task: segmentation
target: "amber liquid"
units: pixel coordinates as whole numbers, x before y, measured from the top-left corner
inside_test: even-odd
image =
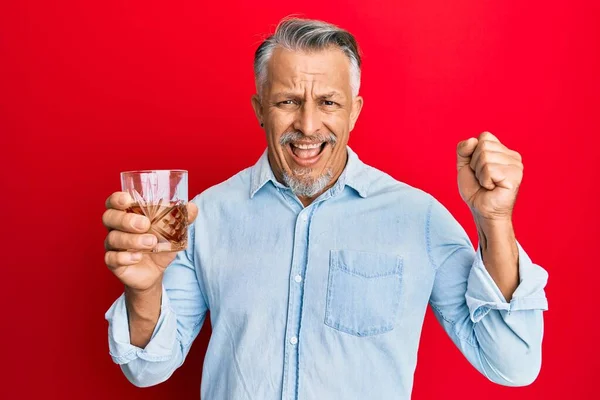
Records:
[[[186,204],[180,201],[176,202],[170,202],[164,201],[157,204],[146,203],[146,204],[135,203],[127,209],[127,212],[143,215],[149,218],[151,222],[151,227],[149,232],[157,236],[158,240],[157,245],[150,252],[173,251],[178,251],[187,249],[188,229],[188,216]]]

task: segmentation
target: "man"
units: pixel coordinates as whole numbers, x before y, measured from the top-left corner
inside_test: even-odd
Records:
[[[191,224],[188,250],[180,253],[142,254],[121,249],[149,249],[156,243],[146,218],[124,212],[132,200],[126,193],[116,193],[108,198],[103,221],[108,228],[106,264],[125,286],[125,293],[108,310],[110,354],[131,382],[138,386],[151,386],[166,380],[183,362],[210,309],[212,334],[205,359],[201,391],[203,399],[410,399],[420,333],[427,305],[431,306],[441,325],[471,364],[492,381],[509,386],[529,385],[540,371],[546,272],[531,261],[515,239],[511,217],[523,170],[520,154],[505,147],[491,132],[460,142],[457,149],[458,188],[472,212],[479,233],[479,246],[476,252],[464,231],[447,210],[431,196],[362,163],[346,144],[364,103],[359,95],[360,59],[355,40],[350,33],[320,21],[286,19],[258,49],[255,56],[256,95],[251,100],[257,119],[266,132],[268,148],[257,164],[195,197],[188,207]]]

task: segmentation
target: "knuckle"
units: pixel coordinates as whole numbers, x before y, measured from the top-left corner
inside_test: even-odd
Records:
[[[123,213],[120,222],[122,227],[126,229],[130,229],[134,228],[134,227],[133,223],[135,218],[139,216],[136,215],[131,213]]]
[[[488,152],[484,150],[480,153],[479,160],[479,162],[484,165],[485,165],[488,163],[489,159],[489,152]]]
[[[117,201],[119,197],[120,193],[121,192],[113,192],[110,196],[109,198],[111,206],[117,204]]]
[[[128,264],[128,263],[130,260],[130,255],[129,253],[125,251],[121,251],[116,254],[117,261],[118,265],[123,265]]]
[[[102,222],[105,227],[109,227],[110,226],[110,222],[111,214],[112,210],[109,209],[105,211],[104,212],[102,216]]]
[[[113,209],[109,209],[104,212],[103,217],[103,221],[104,225],[108,228],[117,229],[121,230],[123,227],[123,219],[127,214],[126,212],[119,210]]]
[[[119,192],[114,192],[107,198],[106,203],[106,208],[109,209],[115,208],[115,205],[118,204]]]
[[[520,162],[522,162],[522,155],[518,152],[514,151],[514,155],[516,159]]]
[[[114,252],[110,251],[109,251],[105,253],[105,255],[104,260],[106,265],[110,267],[114,266],[113,262]]]
[[[131,201],[131,196],[127,192],[120,191],[112,193],[107,199],[106,202],[106,209],[114,209],[121,210],[125,208]]]
[[[110,269],[114,269],[131,264],[131,256],[129,252],[125,251],[110,251],[105,254],[105,263]]]
[[[145,245],[142,239],[143,239],[143,235],[139,234],[129,233],[121,231],[111,231],[108,236],[108,246],[112,249],[122,250],[135,249],[145,249],[152,246]]]
[[[484,174],[484,170],[482,168],[478,168],[475,170],[475,174],[478,179],[482,179],[481,178]]]
[[[119,248],[118,247],[118,237],[120,233],[119,231],[114,230],[108,233],[106,240],[106,243],[109,249]]]
[[[128,249],[145,249],[149,247],[145,245],[142,243],[143,235],[137,234],[129,234],[126,236],[128,236],[126,241],[127,243]]]
[[[136,248],[134,239],[131,234],[125,232],[119,231],[111,231],[109,235],[110,236],[109,241],[109,246],[114,249],[127,249]]]
[[[136,243],[134,239],[131,234],[125,233],[121,233],[120,241],[121,243],[121,248],[124,249],[130,249],[137,248]]]

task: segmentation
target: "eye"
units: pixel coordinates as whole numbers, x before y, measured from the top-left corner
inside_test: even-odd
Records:
[[[278,105],[283,106],[295,105],[298,103],[294,100],[288,99],[289,100],[285,100],[278,103]]]
[[[338,104],[334,102],[329,100],[324,100],[323,99],[322,104],[325,106],[330,107],[335,106]]]

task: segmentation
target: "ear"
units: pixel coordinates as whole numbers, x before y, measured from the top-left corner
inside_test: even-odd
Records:
[[[260,97],[258,94],[256,94],[252,96],[251,101],[256,117],[260,125],[264,122],[263,115],[263,109]]]
[[[363,99],[361,96],[357,96],[353,99],[352,106],[352,107],[350,115],[350,120],[349,133],[353,130],[357,120],[359,116],[363,106]]]

